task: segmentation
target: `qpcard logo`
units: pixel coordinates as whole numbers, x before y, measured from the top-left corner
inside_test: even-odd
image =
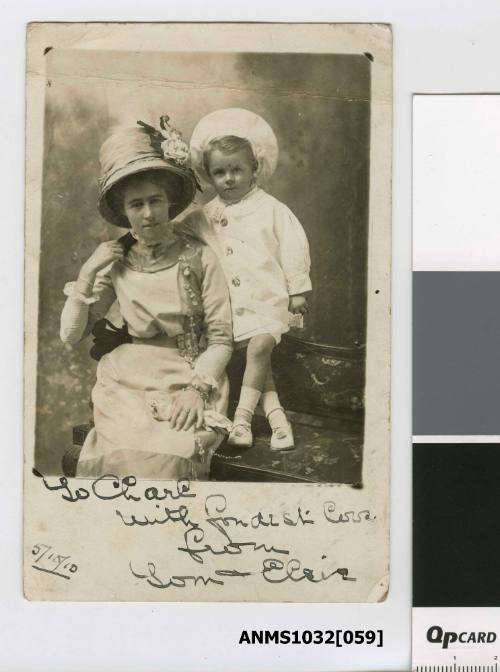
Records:
[[[443,649],[447,649],[450,644],[489,644],[495,642],[497,638],[496,632],[464,632],[444,631],[440,626],[434,625],[427,630],[427,639],[430,643],[441,644]]]

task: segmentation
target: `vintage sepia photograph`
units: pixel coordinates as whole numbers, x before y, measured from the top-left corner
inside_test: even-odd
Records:
[[[33,24],[29,42],[27,254],[27,394],[26,496],[36,501],[35,492],[71,502],[72,515],[84,516],[84,499],[115,500],[108,491],[143,492],[142,499],[161,501],[158,491],[188,498],[206,490],[220,516],[226,511],[228,491],[242,496],[238,517],[264,492],[264,505],[280,499],[287,510],[283,486],[299,500],[314,483],[347,492],[348,510],[343,514],[332,497],[323,497],[322,518],[337,523],[378,536],[376,557],[387,557],[388,456],[389,452],[390,31],[386,26],[130,25],[97,24],[83,32],[83,24]],[[146,574],[129,563],[134,583],[163,584],[149,562]],[[175,599],[170,596],[147,597],[114,588],[96,599]],[[33,538],[32,567],[41,559],[45,542]],[[115,516],[129,529],[139,521],[118,509]],[[295,506],[304,529],[313,507]],[[66,599],[58,589],[44,588],[42,599]],[[345,581],[353,580],[343,563],[331,571]],[[201,558],[187,540],[184,556],[196,563]],[[78,562],[70,562],[67,584],[76,582]],[[363,599],[368,597],[385,571],[375,568],[375,578]],[[190,599],[206,599],[195,579]],[[161,503],[161,512],[172,525],[176,516]],[[375,514],[370,502],[373,491],[382,508]],[[148,497],[146,483],[155,481],[155,496]],[[143,530],[138,530],[137,545],[146,544]],[[175,519],[188,527],[186,511]],[[146,516],[145,526],[161,523]],[[84,587],[74,599],[87,599]],[[201,524],[191,522],[195,537]],[[319,599],[314,590],[304,600]]]
[[[360,483],[363,454],[364,396],[366,345],[371,62],[369,55],[307,54],[102,54],[91,51],[78,57],[56,50],[47,54],[48,66],[44,136],[45,146],[39,316],[39,348],[35,465],[45,472],[96,477],[108,472],[160,478]],[[77,82],[66,74],[76,67],[90,75]],[[137,85],[130,76],[147,70],[151,79]],[[209,86],[211,78],[224,79],[224,86]],[[115,73],[120,79],[110,81],[100,73]]]

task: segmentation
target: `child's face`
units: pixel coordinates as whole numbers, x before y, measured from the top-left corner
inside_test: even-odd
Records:
[[[210,154],[209,161],[209,177],[219,196],[227,202],[236,202],[248,193],[255,183],[256,172],[253,164],[246,150],[242,149],[230,154],[224,153],[215,148]]]

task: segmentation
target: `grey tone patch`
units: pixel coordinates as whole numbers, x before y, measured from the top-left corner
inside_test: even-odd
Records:
[[[500,433],[500,273],[490,272],[413,272],[413,434],[418,435],[496,435]]]

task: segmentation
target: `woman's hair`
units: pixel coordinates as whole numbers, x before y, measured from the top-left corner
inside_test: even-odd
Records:
[[[162,169],[151,169],[127,176],[115,184],[109,191],[107,195],[107,201],[110,208],[118,215],[125,217],[124,212],[124,202],[125,192],[129,187],[146,181],[154,184],[162,188],[166,195],[169,203],[170,208],[181,201],[184,185],[182,177]]]
[[[208,176],[210,173],[210,155],[214,150],[218,150],[224,154],[231,154],[241,150],[247,151],[249,161],[252,165],[253,170],[257,170],[258,164],[251,143],[245,138],[231,135],[214,138],[208,143],[203,153],[203,166]]]

